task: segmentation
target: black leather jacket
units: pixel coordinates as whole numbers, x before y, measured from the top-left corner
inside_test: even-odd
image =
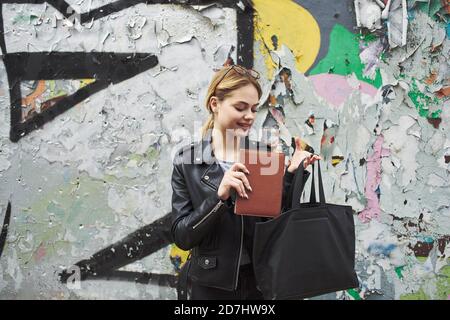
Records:
[[[213,153],[211,143],[211,132],[201,140],[182,148],[177,152],[174,158],[171,184],[173,189],[172,202],[172,236],[176,245],[183,250],[191,250],[191,262],[188,275],[192,281],[202,285],[228,290],[235,290],[238,282],[238,274],[244,239],[244,225],[253,229],[255,222],[268,220],[264,218],[239,216],[234,214],[234,204],[235,194],[226,201],[219,199],[217,192],[224,173]],[[294,174],[285,170],[283,185],[283,194],[282,213],[291,207],[286,203],[287,193],[290,187]],[[266,148],[270,151],[270,147],[251,140],[247,137],[240,146],[247,148]],[[304,182],[308,178],[309,172],[305,171]],[[253,230],[246,230],[251,236]]]

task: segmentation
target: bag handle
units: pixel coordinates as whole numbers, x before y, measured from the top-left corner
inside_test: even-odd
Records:
[[[287,203],[288,203],[292,206],[290,206],[292,209],[296,201],[297,203],[296,197],[294,197],[294,194],[298,194],[300,191],[300,195],[303,190],[301,189],[299,189],[298,184],[299,171],[301,170],[298,169],[294,171],[294,176],[292,180],[291,184],[287,197]],[[302,161],[299,166],[300,167],[304,166],[303,165],[303,161]]]
[[[303,191],[304,187],[304,183],[303,179],[304,173],[304,163],[303,165],[304,160],[303,159],[297,170],[293,180],[293,188],[291,188],[291,192],[290,196],[291,200],[291,209],[297,209],[300,207],[301,199],[301,195]],[[326,201],[323,186],[322,176],[321,175],[320,160],[318,160],[318,170],[319,192],[319,202],[325,205]],[[313,162],[312,166],[313,170],[312,171],[311,188],[310,199],[309,203],[317,203],[316,199],[315,186],[315,166]]]
[[[325,204],[326,203],[323,185],[323,182],[321,173],[320,160],[317,160],[318,171],[319,191],[319,202],[323,204]],[[315,165],[313,162],[312,167],[312,178],[311,187],[310,202],[312,203],[316,203],[315,181]]]
[[[295,175],[293,179],[291,189],[290,191],[291,209],[298,208],[300,204],[300,198],[304,188],[303,176],[304,174],[304,160],[302,160],[297,169],[295,172]]]

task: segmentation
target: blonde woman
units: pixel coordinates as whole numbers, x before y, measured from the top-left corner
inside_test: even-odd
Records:
[[[270,147],[256,141],[250,141],[248,134],[254,122],[262,91],[258,81],[259,76],[257,72],[237,65],[225,66],[215,74],[209,86],[206,98],[206,107],[210,115],[203,128],[202,140],[180,149],[175,156],[172,177],[172,234],[175,244],[180,248],[191,252],[190,258],[183,268],[180,277],[181,298],[187,295],[183,278],[190,279],[190,299],[223,299],[228,300],[263,299],[262,295],[258,288],[253,272],[252,261],[253,234],[255,222],[264,221],[264,218],[240,216],[234,214],[234,197],[251,197],[251,187],[247,179],[248,169],[238,161],[239,148],[264,148],[270,151]],[[283,186],[283,210],[289,209],[284,197],[290,187],[295,171],[303,159],[305,168],[321,157],[300,149],[300,139],[296,137],[296,149],[285,171]],[[305,181],[309,174],[305,170]]]

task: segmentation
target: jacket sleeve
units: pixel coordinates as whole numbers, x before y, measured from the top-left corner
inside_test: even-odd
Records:
[[[292,173],[287,170],[287,166],[286,165],[285,173],[283,179],[283,184],[282,205],[282,212],[285,212],[291,209],[291,199],[292,199],[289,195],[294,178],[295,175],[298,169],[294,170]],[[305,185],[310,173],[309,171],[305,170],[303,180]],[[300,193],[300,195],[303,191],[303,188]]]
[[[193,208],[192,202],[190,196],[183,173],[184,165],[174,163],[171,182],[172,186],[172,225],[171,229],[172,237],[176,245],[183,250],[187,250],[191,249],[199,244],[205,236],[209,234],[220,217],[227,211],[230,206],[228,201],[222,201],[215,192],[205,199],[198,208]]]

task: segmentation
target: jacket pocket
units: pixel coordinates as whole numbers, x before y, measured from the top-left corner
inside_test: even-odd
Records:
[[[213,256],[201,256],[197,257],[197,262],[199,266],[203,269],[212,269],[216,267],[217,265],[217,257]]]

